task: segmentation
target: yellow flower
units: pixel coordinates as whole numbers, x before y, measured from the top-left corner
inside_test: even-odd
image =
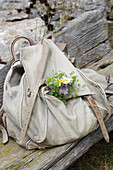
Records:
[[[66,84],[68,84],[72,82],[73,81],[72,78],[64,76],[63,76],[62,80],[63,78],[63,83]]]
[[[69,80],[67,79],[65,79],[63,80],[69,82]]]
[[[64,81],[62,80],[58,80],[59,83],[60,81],[60,83]]]

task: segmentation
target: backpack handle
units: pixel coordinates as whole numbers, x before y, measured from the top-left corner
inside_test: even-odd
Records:
[[[17,60],[16,59],[14,55],[14,46],[16,42],[20,39],[26,39],[31,47],[33,45],[36,43],[32,42],[34,41],[29,38],[22,36],[19,37],[15,38],[12,43],[11,46],[11,52],[13,59],[13,60]]]

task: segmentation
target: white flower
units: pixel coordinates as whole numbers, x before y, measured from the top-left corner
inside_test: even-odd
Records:
[[[64,84],[68,84],[72,82],[73,80],[74,79],[64,76],[62,77],[63,83]]]
[[[61,86],[61,83],[65,83],[64,82],[62,79],[58,79],[59,86]]]

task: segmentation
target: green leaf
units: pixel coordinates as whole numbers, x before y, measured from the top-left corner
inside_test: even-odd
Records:
[[[79,95],[76,93],[72,96],[75,98]]]
[[[61,99],[61,100],[66,106],[67,103],[65,99]]]
[[[56,98],[58,96],[56,92],[55,95]]]
[[[83,86],[82,84],[82,88],[86,87],[85,83]]]
[[[54,83],[54,86],[57,86],[57,83]]]
[[[71,77],[75,72],[73,70],[70,74]]]
[[[56,91],[53,89],[51,89],[51,92],[54,93]]]
[[[53,92],[51,91],[48,93],[51,95],[53,95]]]

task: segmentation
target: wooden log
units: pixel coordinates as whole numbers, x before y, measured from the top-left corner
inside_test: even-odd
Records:
[[[4,147],[4,149],[3,150],[1,146],[1,150],[2,149],[0,153],[1,162],[0,167],[2,169],[16,169],[14,168],[21,169],[27,168],[30,169],[35,169],[40,170],[45,169],[47,170],[49,166],[50,167],[67,153],[75,146],[75,143],[73,143],[57,147],[52,147],[54,148],[49,149],[42,151],[44,150],[36,150],[28,151],[17,145],[14,141],[10,140],[10,144],[11,145]],[[18,155],[17,157],[17,153],[18,151]],[[14,144],[14,146],[12,145],[11,144]],[[5,152],[5,156],[4,154]]]
[[[108,31],[107,21],[103,16],[98,10],[93,10],[95,11],[91,11],[84,13],[78,17],[73,20],[69,22],[64,26],[58,30],[54,32],[55,40],[57,42],[62,42],[67,43],[68,49],[68,53],[71,57],[75,57],[76,63],[77,66],[81,68],[92,62],[96,62],[95,61],[100,59],[107,54],[110,50],[110,45],[108,41],[106,41],[108,38],[107,29]]]

